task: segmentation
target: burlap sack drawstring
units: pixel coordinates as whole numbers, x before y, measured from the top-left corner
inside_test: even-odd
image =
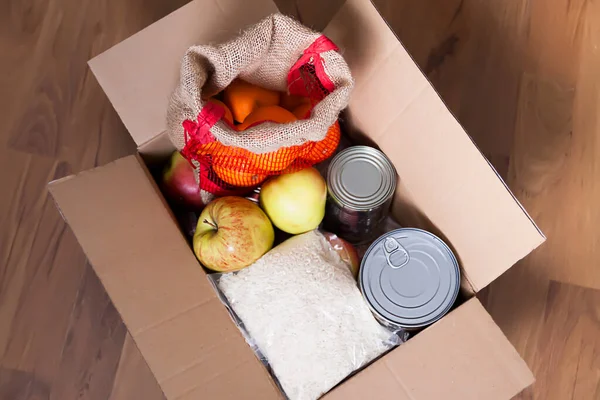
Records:
[[[197,169],[200,185],[208,201],[212,194],[219,195],[248,191],[248,186],[255,186],[268,176],[312,165],[328,154],[338,143],[340,134],[337,119],[340,111],[346,107],[354,83],[348,66],[334,44],[324,36],[281,14],[273,14],[247,29],[234,39],[222,44],[189,47],[182,60],[179,82],[171,97],[167,114],[168,135],[175,146]],[[241,132],[223,119],[224,108],[205,100],[223,90],[236,78],[269,89],[310,98],[313,105],[309,118],[283,124],[264,121]],[[241,189],[235,186],[247,186]]]

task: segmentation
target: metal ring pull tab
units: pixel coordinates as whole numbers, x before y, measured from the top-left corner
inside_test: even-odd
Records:
[[[394,238],[389,237],[384,240],[383,246],[385,250],[386,258],[388,264],[391,268],[398,269],[408,264],[410,260],[410,256],[407,250]]]

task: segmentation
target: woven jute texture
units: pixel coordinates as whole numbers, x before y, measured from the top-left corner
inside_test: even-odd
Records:
[[[207,99],[227,87],[236,77],[265,88],[285,92],[288,88],[288,73],[303,53],[322,34],[313,31],[291,18],[280,14],[273,14],[247,29],[234,39],[226,43],[194,46],[188,49],[182,60],[179,82],[170,99],[167,116],[167,128],[171,140],[179,151],[185,147],[185,134],[182,125],[184,120],[196,121]],[[328,130],[336,121],[340,111],[346,107],[354,83],[349,69],[341,54],[334,50],[321,53],[320,60],[328,77],[334,85],[334,89],[315,105],[309,118],[285,124],[266,122],[243,131],[237,131],[221,120],[210,128],[210,132],[218,141],[227,146],[236,146],[258,154],[273,152],[281,148],[324,139]]]

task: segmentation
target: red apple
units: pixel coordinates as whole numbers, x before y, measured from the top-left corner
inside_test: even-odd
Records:
[[[347,263],[351,271],[355,278],[359,277],[358,276],[360,264],[358,254],[354,246],[345,240],[332,233],[327,232],[323,232],[323,234],[331,246],[338,254],[343,261]]]
[[[247,199],[234,196],[228,196],[215,199],[207,205],[200,215],[193,240],[194,253],[205,267],[214,271],[227,272],[238,270],[250,265],[271,249],[274,241],[274,229],[269,219],[257,204]]]
[[[176,150],[171,156],[163,171],[161,186],[164,194],[169,200],[177,205],[189,210],[193,210],[200,211],[205,205],[202,198],[200,188],[195,178],[193,166]]]

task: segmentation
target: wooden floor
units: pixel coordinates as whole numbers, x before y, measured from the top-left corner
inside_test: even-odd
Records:
[[[537,376],[537,383],[520,395],[519,399],[600,399],[600,0],[377,0],[378,6],[436,88],[548,237],[547,243],[504,275],[481,295],[488,309]],[[163,397],[77,243],[46,192],[47,181],[98,165],[134,151],[134,145],[87,67],[86,60],[182,5],[186,0],[4,0],[0,4],[0,185],[3,189],[0,199],[0,400],[75,399],[159,399]],[[341,1],[329,1],[326,9],[318,8],[318,0],[278,0],[282,10],[300,15],[304,21],[322,28]]]

